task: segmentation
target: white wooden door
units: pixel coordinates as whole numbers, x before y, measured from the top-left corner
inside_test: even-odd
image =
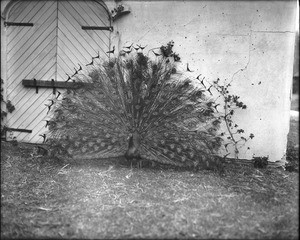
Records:
[[[96,1],[20,1],[12,6],[5,21],[8,23],[6,27],[7,47],[7,67],[6,72],[7,80],[7,99],[10,100],[15,107],[15,111],[7,115],[7,127],[13,130],[7,132],[7,140],[15,139],[20,142],[39,143],[43,142],[42,134],[48,129],[45,126],[48,108],[46,105],[50,103],[49,99],[56,98],[52,89],[43,88],[39,88],[37,94],[35,88],[25,88],[22,84],[22,79],[29,79],[63,81],[67,80],[67,74],[72,75],[79,66],[83,67],[92,60],[92,57],[99,54],[102,59],[108,57],[107,52],[110,46],[110,31],[102,30],[84,30],[81,26],[93,26],[110,27],[109,15],[102,2]],[[33,26],[20,26],[25,23],[33,24]],[[23,130],[33,131],[30,133]]]

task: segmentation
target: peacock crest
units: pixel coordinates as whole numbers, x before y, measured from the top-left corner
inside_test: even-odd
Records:
[[[153,60],[142,52],[138,52],[122,56],[118,56],[96,66],[91,67],[86,74],[82,74],[74,78],[78,88],[69,89],[55,105],[49,128],[50,135],[49,142],[54,153],[80,160],[96,158],[105,158],[123,156],[130,160],[139,159],[178,166],[198,168],[213,168],[220,165],[219,159],[215,157],[221,145],[222,138],[216,134],[220,126],[220,120],[216,117],[212,99],[207,97],[206,90],[195,86],[190,78],[179,72],[176,68],[176,63],[168,57],[157,57]]]

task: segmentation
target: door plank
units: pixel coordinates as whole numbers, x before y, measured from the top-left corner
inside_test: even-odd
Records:
[[[70,41],[64,33],[62,33],[58,38],[58,53],[61,58],[64,59],[65,63],[69,62],[71,64],[70,67],[71,69],[79,63],[83,65],[84,67],[87,63],[91,62],[91,56],[90,54],[86,55],[81,54],[81,53],[79,50],[75,51],[75,49],[71,46]]]
[[[30,115],[35,115],[35,113],[30,110],[35,107],[34,105],[42,106],[44,108],[43,102],[47,100],[43,98],[44,94],[49,91],[50,92],[52,92],[52,89],[43,88],[39,89],[39,92],[40,93],[36,94],[35,88],[30,88],[28,89],[27,90],[27,94],[24,96],[23,101],[18,102],[15,107],[17,108],[15,109],[22,109],[22,111],[14,111],[12,114],[8,115],[8,120],[12,127],[17,128],[18,128],[21,122],[26,118],[30,117]],[[52,71],[48,71],[45,77],[52,78],[56,77],[55,76],[55,70],[56,69],[52,68]]]
[[[106,11],[105,13],[105,17],[102,17],[103,11],[102,11],[97,14],[93,14],[95,13],[91,11],[87,12],[89,10],[93,8],[95,8],[96,4],[89,1],[87,2],[81,2],[77,1],[79,2],[75,2],[67,9],[74,9],[73,13],[73,15],[71,10],[70,12],[77,20],[81,26],[102,26],[109,27],[110,25]],[[110,33],[109,31],[94,31],[94,33],[100,40],[104,38],[109,39]],[[103,41],[103,45],[107,42]],[[92,4],[92,7],[88,7],[91,6]],[[104,18],[106,17],[107,19]]]
[[[12,19],[9,21],[18,22],[29,22],[34,23],[34,27],[24,27],[20,29],[20,27],[8,27],[9,32],[7,36],[12,40],[15,42],[17,42],[22,39],[23,39],[24,34],[25,34],[30,30],[35,29],[39,23],[43,20],[40,19],[45,16],[50,9],[53,8],[54,2],[49,1],[43,4],[39,3],[35,4],[36,5],[32,8],[31,4],[26,6],[30,8],[31,8],[31,12],[37,12],[30,14],[25,12],[20,15],[20,16],[24,15],[24,19]]]
[[[88,26],[92,25],[101,26],[109,26],[109,23],[105,24],[103,24],[101,20],[96,21],[92,21],[88,16],[85,18],[82,17],[83,10],[81,10],[80,6],[77,6],[79,2],[75,2],[75,3],[68,7],[68,11],[64,13],[66,14],[67,19],[72,19],[72,21],[77,21],[80,27],[80,31],[79,31],[84,37],[86,33],[90,38],[86,40],[88,41],[92,41],[92,43],[95,42],[99,49],[100,46],[101,51],[106,54],[107,50],[109,47],[109,39],[110,33],[107,31],[87,30],[83,30],[82,31],[81,26]],[[64,4],[68,4],[66,3],[64,2]],[[62,6],[64,6],[63,3]],[[80,12],[80,14],[77,13]]]
[[[13,48],[13,51],[9,52],[8,55],[8,61],[10,62],[10,66],[12,66],[15,64],[19,64],[25,60],[32,50],[38,48],[41,43],[46,40],[47,36],[56,30],[56,20],[55,16],[51,15],[45,22],[45,25],[41,25],[37,30],[33,32],[32,37],[25,42],[20,45],[20,46]],[[10,69],[9,67],[8,72]]]
[[[55,56],[53,53],[53,61],[48,61],[48,59],[43,59],[39,64],[37,69],[37,67],[33,68],[31,72],[27,75],[29,77],[26,77],[22,78],[20,82],[15,86],[14,91],[13,89],[14,94],[10,94],[10,98],[13,103],[18,103],[19,101],[23,101],[24,97],[28,94],[28,89],[25,88],[22,84],[22,80],[25,79],[32,79],[34,78],[39,79],[43,79],[47,73],[47,72],[52,70],[52,68],[55,68]],[[52,51],[55,52],[55,47],[53,47]],[[31,96],[29,97],[33,97],[35,96]]]
[[[31,106],[31,111],[35,113],[33,114],[32,114],[23,121],[20,123],[19,121],[19,128],[32,129],[34,129],[35,126],[39,125],[41,121],[47,118],[47,115],[48,107],[43,104],[49,104],[49,101],[45,101],[41,99],[51,99],[53,96],[52,91],[49,89],[47,89],[43,94],[43,95],[39,100],[41,101],[36,101],[32,107]]]
[[[61,54],[61,50],[62,49],[58,48],[57,60],[57,71],[60,76],[60,77],[56,79],[59,81],[67,81],[68,77],[67,74],[71,77],[74,73],[75,72],[74,68],[76,67],[78,70],[79,66],[79,65],[76,66],[70,59],[66,54]],[[83,69],[86,66],[82,66]],[[81,65],[83,65],[82,63]],[[73,66],[73,70],[72,68]]]
[[[97,49],[95,49],[97,46],[95,42],[90,42],[90,39],[85,35],[87,34],[83,35],[81,34],[82,30],[81,27],[76,20],[69,15],[68,12],[61,8],[58,15],[59,19],[58,25],[59,29],[58,37],[59,35],[60,37],[60,33],[65,33],[65,34],[72,44],[70,45],[74,48],[77,48],[83,54],[87,54],[87,55],[96,53]]]
[[[20,1],[18,3],[13,6],[19,7],[18,8],[18,9],[20,12],[15,13],[13,9],[11,10],[8,18],[10,22],[30,22],[34,16],[35,15],[29,13],[33,11],[37,12],[43,5],[43,3],[37,3],[34,7],[30,4]],[[10,29],[9,34],[8,32],[7,36],[12,39],[18,34],[18,29],[14,27],[9,27],[6,29]]]
[[[10,83],[7,88],[11,90],[9,91],[13,91],[14,87],[19,84],[21,83],[22,79],[26,78],[30,78],[29,73],[32,76],[36,75],[31,71],[35,68],[39,66],[39,65],[42,61],[46,61],[55,62],[56,60],[55,56],[56,52],[56,47],[53,51],[53,47],[55,47],[56,42],[55,40],[56,34],[54,31],[48,36],[47,37],[47,41],[42,42],[42,43],[38,48],[31,52],[30,53],[30,54],[27,58],[23,63],[18,63],[21,65],[16,65],[10,69],[14,70],[15,71],[10,73],[12,74],[7,76]],[[36,62],[36,65],[31,64]],[[31,68],[28,67],[31,66]]]
[[[91,61],[91,58],[92,54],[95,54],[95,51],[91,52],[89,52],[85,49],[78,45],[77,47],[72,44],[76,44],[72,41],[74,39],[72,38],[71,40],[69,35],[68,37],[69,32],[67,30],[65,31],[60,31],[59,29],[58,34],[58,43],[60,47],[63,51],[63,53],[65,52],[69,52],[68,58],[69,57],[71,58],[74,65],[80,63],[85,65]],[[63,26],[62,29],[65,29]]]

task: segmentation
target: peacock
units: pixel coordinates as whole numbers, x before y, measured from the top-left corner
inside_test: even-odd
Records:
[[[76,85],[73,89],[68,89],[56,103],[52,110],[52,117],[49,122],[49,135],[48,140],[51,150],[57,155],[83,161],[87,159],[98,159],[124,156],[125,161],[137,163],[141,161],[146,161],[180,167],[189,167],[195,169],[213,169],[222,167],[222,161],[216,156],[223,140],[217,133],[220,126],[220,120],[216,117],[213,101],[206,92],[206,90],[195,85],[190,77],[177,70],[176,63],[172,58],[163,56],[152,58],[140,51],[134,53],[113,57],[100,64],[95,64],[85,73],[74,77]]]

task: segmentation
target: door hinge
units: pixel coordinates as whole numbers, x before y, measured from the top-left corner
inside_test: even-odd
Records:
[[[5,21],[4,23],[5,27],[8,26],[30,26],[31,27],[35,25],[32,23],[28,23],[14,22],[9,22]]]
[[[102,30],[113,31],[113,27],[112,26],[106,27],[108,26],[82,26],[81,28],[84,30]]]
[[[5,127],[5,130],[8,131],[12,131],[23,132],[32,133],[32,130],[25,129],[13,128]]]

